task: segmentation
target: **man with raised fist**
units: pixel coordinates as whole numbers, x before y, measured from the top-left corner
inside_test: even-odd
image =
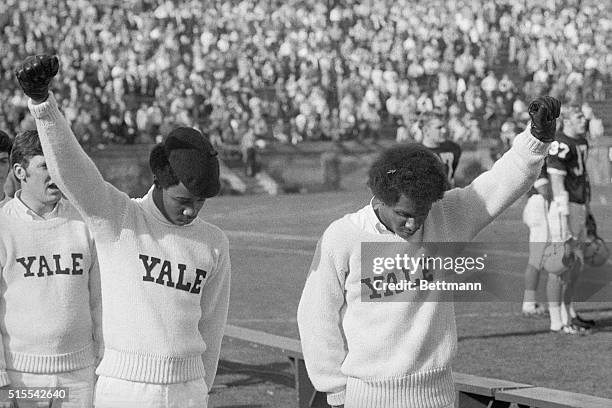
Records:
[[[48,88],[59,67],[57,57],[44,55],[27,58],[15,73],[23,90],[30,97],[29,108],[35,118],[51,177],[80,213],[96,237],[101,279],[105,349],[103,358],[96,371],[99,377],[95,393],[95,407],[205,407],[216,372],[229,303],[230,267],[228,239],[221,230],[197,217],[206,199],[216,196],[220,189],[217,153],[207,139],[194,128],[179,128],[172,131],[163,142],[155,146],[149,157],[155,184],[142,199],[133,200],[104,180],[93,163],[81,148]]]
[[[482,174],[466,187],[449,190],[445,169],[433,152],[418,144],[401,144],[384,151],[370,168],[367,180],[374,196],[367,206],[332,223],[319,241],[299,304],[297,318],[307,370],[316,389],[327,394],[327,402],[334,407],[359,408],[372,407],[401,408],[405,407],[450,408],[455,406],[455,390],[451,368],[457,344],[452,292],[448,291],[377,289],[373,284],[362,256],[366,243],[400,245],[404,254],[413,259],[440,243],[459,243],[472,241],[481,230],[531,187],[541,170],[549,144],[554,138],[560,103],[552,97],[540,97],[530,104],[531,127],[515,137],[512,148],[497,161],[490,170]],[[418,281],[431,281],[444,272],[423,267]],[[403,269],[391,278],[388,273],[385,283],[399,281]],[[381,274],[373,278],[386,279]]]

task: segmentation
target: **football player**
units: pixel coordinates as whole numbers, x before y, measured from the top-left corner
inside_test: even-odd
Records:
[[[456,143],[447,139],[448,131],[446,125],[439,114],[433,113],[428,113],[422,119],[422,136],[423,134],[422,144],[427,147],[437,155],[444,165],[445,171],[451,187],[455,186],[455,174],[461,154],[461,147]]]
[[[569,267],[567,272],[560,276],[550,274],[547,287],[551,325],[551,331],[572,334],[580,334],[594,325],[594,321],[584,319],[577,314],[572,305],[573,292],[578,278],[583,268],[581,244],[585,238],[586,205],[588,201],[589,187],[586,166],[588,151],[588,143],[584,136],[586,131],[586,120],[579,106],[568,106],[562,114],[562,129],[550,146],[546,164],[551,183],[553,198],[549,212],[549,223],[551,243],[568,242],[572,253],[579,260]]]
[[[536,294],[543,262],[544,250],[549,238],[548,219],[547,215],[552,195],[546,165],[544,165],[538,178],[528,193],[528,199],[523,212],[523,221],[529,228],[529,254],[528,263],[525,272],[525,286],[522,310],[523,315],[528,317],[541,315],[545,313],[545,308],[540,304],[536,302]]]

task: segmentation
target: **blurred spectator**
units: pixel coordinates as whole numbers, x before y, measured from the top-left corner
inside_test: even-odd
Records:
[[[26,101],[13,78],[12,69],[28,54],[48,52],[60,55],[63,73],[54,88],[80,140],[91,149],[109,143],[153,142],[175,125],[193,125],[220,139],[220,143],[239,145],[248,129],[258,138],[298,144],[301,140],[397,136],[399,118],[409,130],[421,111],[445,111],[452,105],[460,111],[449,113],[449,131],[456,141],[499,137],[501,125],[510,114],[517,120],[526,111],[525,101],[540,93],[550,93],[572,103],[605,100],[612,69],[612,9],[606,2],[558,0],[549,2],[500,0],[422,1],[412,0],[382,1],[240,0],[202,2],[198,0],[69,0],[29,2],[6,0],[0,2],[1,59],[0,64],[0,97],[8,103],[0,105],[0,122],[12,134],[28,126]],[[599,133],[595,119],[593,135]]]
[[[400,143],[411,142],[412,140],[410,136],[409,130],[404,124],[402,120],[401,119],[398,121],[398,125],[396,133],[396,142]]]

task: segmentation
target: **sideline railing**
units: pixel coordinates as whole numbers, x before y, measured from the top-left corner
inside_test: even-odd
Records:
[[[612,408],[612,400],[588,395],[563,391],[503,380],[481,377],[473,375],[458,373],[454,373],[455,387],[458,394],[458,408],[507,408],[514,404],[520,408],[532,407],[537,408]],[[295,386],[297,397],[297,408],[328,408],[325,394],[316,391],[308,377],[299,340],[236,326],[228,325],[225,331],[225,336],[231,338],[272,348],[290,360],[295,380]]]

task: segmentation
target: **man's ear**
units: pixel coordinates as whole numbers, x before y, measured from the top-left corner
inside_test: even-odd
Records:
[[[378,209],[384,204],[378,197],[374,196],[372,199],[372,205],[373,209],[377,210]]]
[[[25,168],[23,167],[21,163],[15,163],[12,168],[13,172],[16,178],[19,182],[23,182],[26,178],[27,176],[27,172]]]

